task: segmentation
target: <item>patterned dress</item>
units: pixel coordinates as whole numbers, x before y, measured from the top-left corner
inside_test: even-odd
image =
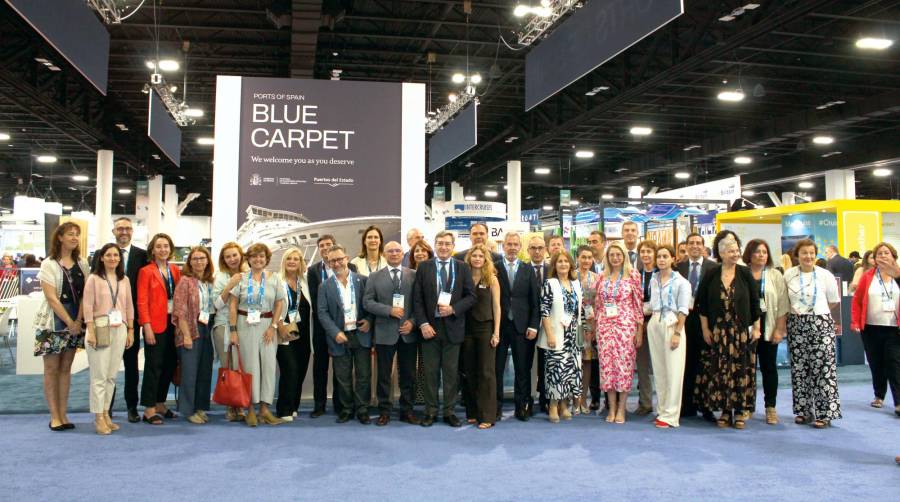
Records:
[[[722,410],[728,412],[754,411],[756,400],[756,343],[752,338],[747,328],[742,328],[739,324],[734,301],[734,279],[728,289],[718,280],[723,310],[713,321],[712,332],[712,346],[701,354],[701,370],[698,375],[694,392],[695,401],[701,409],[716,411]]]
[[[596,337],[590,337],[589,334],[594,330],[594,319],[589,320],[584,316],[579,326],[578,331],[584,341],[582,359],[586,361],[596,359],[597,349],[597,344]],[[579,279],[581,283],[583,294],[583,298],[582,302],[585,307],[589,306],[593,309],[596,291],[594,287],[598,276],[591,272],[583,275],[579,270]],[[595,310],[594,316],[598,315]]]
[[[628,392],[632,389],[635,366],[636,350],[634,343],[634,335],[639,323],[643,323],[643,294],[639,275],[635,270],[630,275],[610,281],[608,276],[597,282],[594,307],[600,371],[600,389],[605,392]],[[617,315],[613,317],[606,317],[606,307],[608,303],[616,306]]]
[[[564,331],[561,338],[557,332],[557,343],[562,342],[563,350],[545,350],[545,389],[549,400],[557,400],[580,397],[582,392],[581,354],[582,348],[578,342],[576,322],[571,322]],[[567,290],[560,284],[564,297],[564,312],[577,320],[580,307],[574,289]],[[550,318],[554,299],[553,291],[549,280],[544,282],[541,306],[541,318]],[[581,314],[583,318],[583,307]]]

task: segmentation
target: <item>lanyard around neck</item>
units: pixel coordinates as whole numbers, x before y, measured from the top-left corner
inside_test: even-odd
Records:
[[[264,297],[266,277],[265,271],[261,271],[260,288],[258,295],[257,301],[253,303],[253,291],[252,270],[248,272],[247,285],[247,305],[250,306],[255,305],[261,308]]]

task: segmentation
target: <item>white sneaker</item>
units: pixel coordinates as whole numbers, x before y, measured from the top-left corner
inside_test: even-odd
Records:
[[[297,413],[296,411],[292,413],[292,417],[295,418],[298,416],[298,411]]]
[[[282,420],[286,422],[291,422],[295,419],[294,418],[293,416],[282,416],[281,419]]]

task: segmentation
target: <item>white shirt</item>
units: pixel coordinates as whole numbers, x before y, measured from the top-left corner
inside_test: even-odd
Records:
[[[868,292],[868,300],[866,312],[866,325],[883,326],[889,326],[893,327],[897,326],[897,313],[900,306],[900,289],[894,279],[884,282],[883,287],[877,271],[870,284]],[[891,307],[891,311],[885,311],[883,305],[883,297],[887,291]]]
[[[786,271],[784,278],[787,285],[792,314],[801,315],[830,315],[829,303],[836,303],[840,301],[836,279],[832,273],[820,267],[815,267],[814,273],[801,273],[799,265]],[[813,286],[813,274],[816,278]],[[815,305],[811,305],[815,296]]]
[[[355,304],[355,299],[351,293],[351,282],[352,278],[349,274],[347,277],[347,283],[345,286],[340,279],[336,278],[336,282],[338,287],[339,293],[341,294],[342,304],[344,309],[350,308],[354,308]]]
[[[659,272],[655,273],[650,282],[650,288],[651,292],[650,301],[651,310],[655,313],[660,313],[664,306],[667,311],[678,312],[688,315],[692,304],[691,289],[690,283],[677,272],[673,270],[668,280],[662,283],[662,287],[660,290]],[[671,302],[669,297],[670,288],[671,283]]]
[[[128,260],[132,249],[132,245],[130,244],[124,248],[120,248],[122,264],[123,265],[123,269],[127,274],[128,268]]]

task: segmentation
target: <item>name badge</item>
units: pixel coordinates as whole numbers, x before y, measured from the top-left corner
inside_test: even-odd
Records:
[[[352,331],[357,329],[356,322],[356,314],[355,310],[351,309],[344,310],[344,331]]]
[[[200,311],[199,315],[198,316],[198,322],[203,323],[201,324],[207,325],[209,321],[209,312],[204,311]]]
[[[567,329],[570,325],[573,319],[572,315],[568,313],[564,313],[561,320],[561,324]]]
[[[881,301],[882,307],[883,312],[895,312],[895,303],[891,297],[882,293],[881,297]]]
[[[591,319],[594,317],[594,313],[593,308],[591,305],[585,305],[584,310],[586,319]]]
[[[248,324],[253,325],[257,324],[261,322],[261,312],[258,310],[251,310],[247,312],[246,319]]]
[[[170,314],[173,312],[173,304],[174,306],[173,300],[169,299],[167,303],[167,313]]]
[[[399,308],[404,308],[405,303],[404,299],[405,301],[404,295],[400,294],[393,294],[392,303],[392,307]]]
[[[764,313],[767,312],[767,309],[765,301],[763,298],[760,298],[760,306],[759,304],[760,311]]]
[[[112,327],[116,327],[121,325],[123,321],[121,312],[115,309],[109,311],[108,315],[109,325]]]
[[[610,318],[618,316],[618,306],[613,303],[605,303],[605,317]]]
[[[676,314],[670,311],[666,311],[663,317],[663,321],[667,327],[671,327],[677,324],[677,318]]]
[[[288,316],[289,318],[290,323],[295,324],[300,321],[299,320],[300,316],[298,311],[294,310],[295,311],[290,311]]]
[[[449,306],[451,301],[451,296],[452,296],[450,292],[441,292],[438,298],[437,303],[439,306]]]

